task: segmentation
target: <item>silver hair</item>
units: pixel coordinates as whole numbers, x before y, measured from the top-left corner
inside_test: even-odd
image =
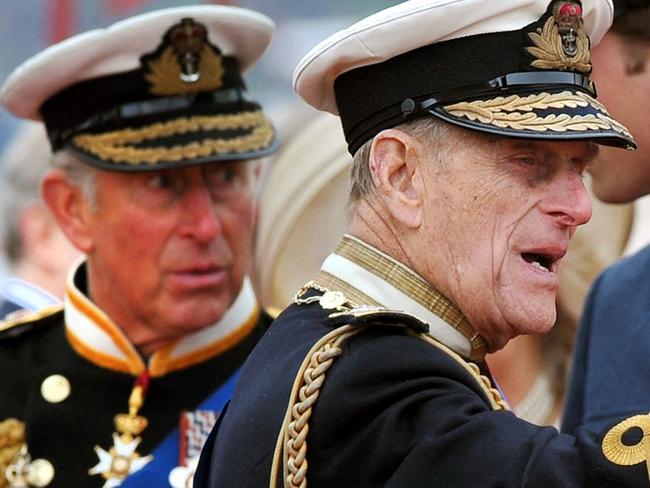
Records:
[[[51,159],[53,168],[63,171],[71,183],[79,188],[85,198],[93,211],[97,211],[96,186],[96,177],[99,170],[91,166],[69,152],[64,150],[55,152]]]
[[[23,245],[18,228],[20,217],[27,208],[35,203],[42,202],[40,192],[40,183],[43,176],[49,168],[51,154],[50,145],[43,124],[35,122],[27,121],[21,125],[0,156],[1,176],[0,186],[1,190],[0,211],[2,242],[5,253],[10,263],[14,264],[21,258]]]
[[[433,117],[423,117],[399,125],[395,127],[427,145],[436,162],[442,164],[447,160],[449,152],[453,146],[453,142],[457,139],[456,133],[461,130]],[[348,202],[348,211],[349,217],[360,199],[364,198],[373,193],[375,189],[369,165],[369,158],[373,139],[370,139],[354,154],[351,173],[351,187]]]

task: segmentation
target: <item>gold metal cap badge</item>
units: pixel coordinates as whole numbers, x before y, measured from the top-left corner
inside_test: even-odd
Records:
[[[210,44],[207,38],[207,30],[203,25],[190,18],[185,18],[169,29],[163,38],[163,42],[155,52],[142,58],[146,79],[150,85],[149,91],[153,94],[162,96],[185,95],[198,92],[215,90],[224,84],[222,80],[224,72],[222,55],[217,47]]]
[[[582,8],[579,3],[571,1],[559,1],[554,4],[552,14],[547,20],[542,28],[538,28],[535,32],[530,32],[529,36],[535,46],[526,49],[535,59],[530,65],[535,68],[547,70],[577,71],[584,73],[591,73],[591,66],[589,44],[589,39],[583,28]]]

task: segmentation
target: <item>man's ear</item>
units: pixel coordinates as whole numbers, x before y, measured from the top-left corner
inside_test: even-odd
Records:
[[[389,129],[379,133],[373,141],[370,153],[369,166],[377,194],[395,220],[410,228],[416,228],[420,226],[422,221],[422,195],[419,189],[423,187],[416,182],[421,176],[420,172],[418,144],[414,138],[397,129]]]
[[[92,251],[94,246],[93,230],[94,214],[91,206],[80,189],[70,181],[63,171],[54,169],[47,173],[43,179],[41,189],[44,202],[50,210],[57,223],[67,237],[77,249],[86,254]]]

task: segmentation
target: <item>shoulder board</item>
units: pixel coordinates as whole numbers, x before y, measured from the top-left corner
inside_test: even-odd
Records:
[[[429,330],[429,325],[415,316],[402,311],[370,306],[361,306],[347,310],[330,314],[328,318],[328,324],[335,326],[349,325],[358,326],[392,326],[407,328],[420,333],[427,333]]]
[[[511,410],[497,388],[496,389],[489,378],[481,374],[479,367],[474,363],[467,361],[457,353],[428,334],[429,330],[429,325],[415,316],[398,310],[385,309],[380,307],[363,306],[344,311],[330,314],[328,318],[328,323],[336,327],[347,325],[354,326],[389,326],[406,328],[408,333],[425,341],[445,353],[458,363],[475,381],[484,393],[491,407],[495,410]]]
[[[35,328],[40,325],[44,325],[52,321],[44,320],[63,310],[63,304],[57,304],[48,306],[33,312],[21,310],[10,314],[2,321],[0,321],[0,340],[11,337],[15,337]]]

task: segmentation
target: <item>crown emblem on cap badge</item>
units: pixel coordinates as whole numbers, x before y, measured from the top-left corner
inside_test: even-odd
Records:
[[[564,53],[570,57],[574,57],[578,53],[577,38],[577,32],[580,28],[582,23],[582,8],[580,5],[571,3],[557,3],[554,9],[554,17],[558,26],[558,31],[562,39]]]
[[[591,65],[589,47],[589,40],[583,28],[582,8],[579,3],[567,1],[555,2],[552,15],[546,20],[543,28],[537,28],[535,32],[530,32],[529,36],[535,46],[526,49],[535,59],[530,65],[535,68],[550,70],[566,70],[587,73],[591,72]]]
[[[201,25],[195,23],[192,19],[186,18],[170,30],[170,41],[173,50],[181,69],[180,78],[183,82],[194,83],[200,78],[199,65],[202,50],[205,44],[207,36],[206,29]]]
[[[205,27],[190,18],[185,18],[168,30],[164,37],[163,42],[154,53],[143,56],[142,61],[146,79],[150,85],[150,90],[152,94],[165,96],[190,94],[205,91],[211,91],[221,87],[224,70],[222,56],[218,49],[210,44],[207,38],[207,31]]]

